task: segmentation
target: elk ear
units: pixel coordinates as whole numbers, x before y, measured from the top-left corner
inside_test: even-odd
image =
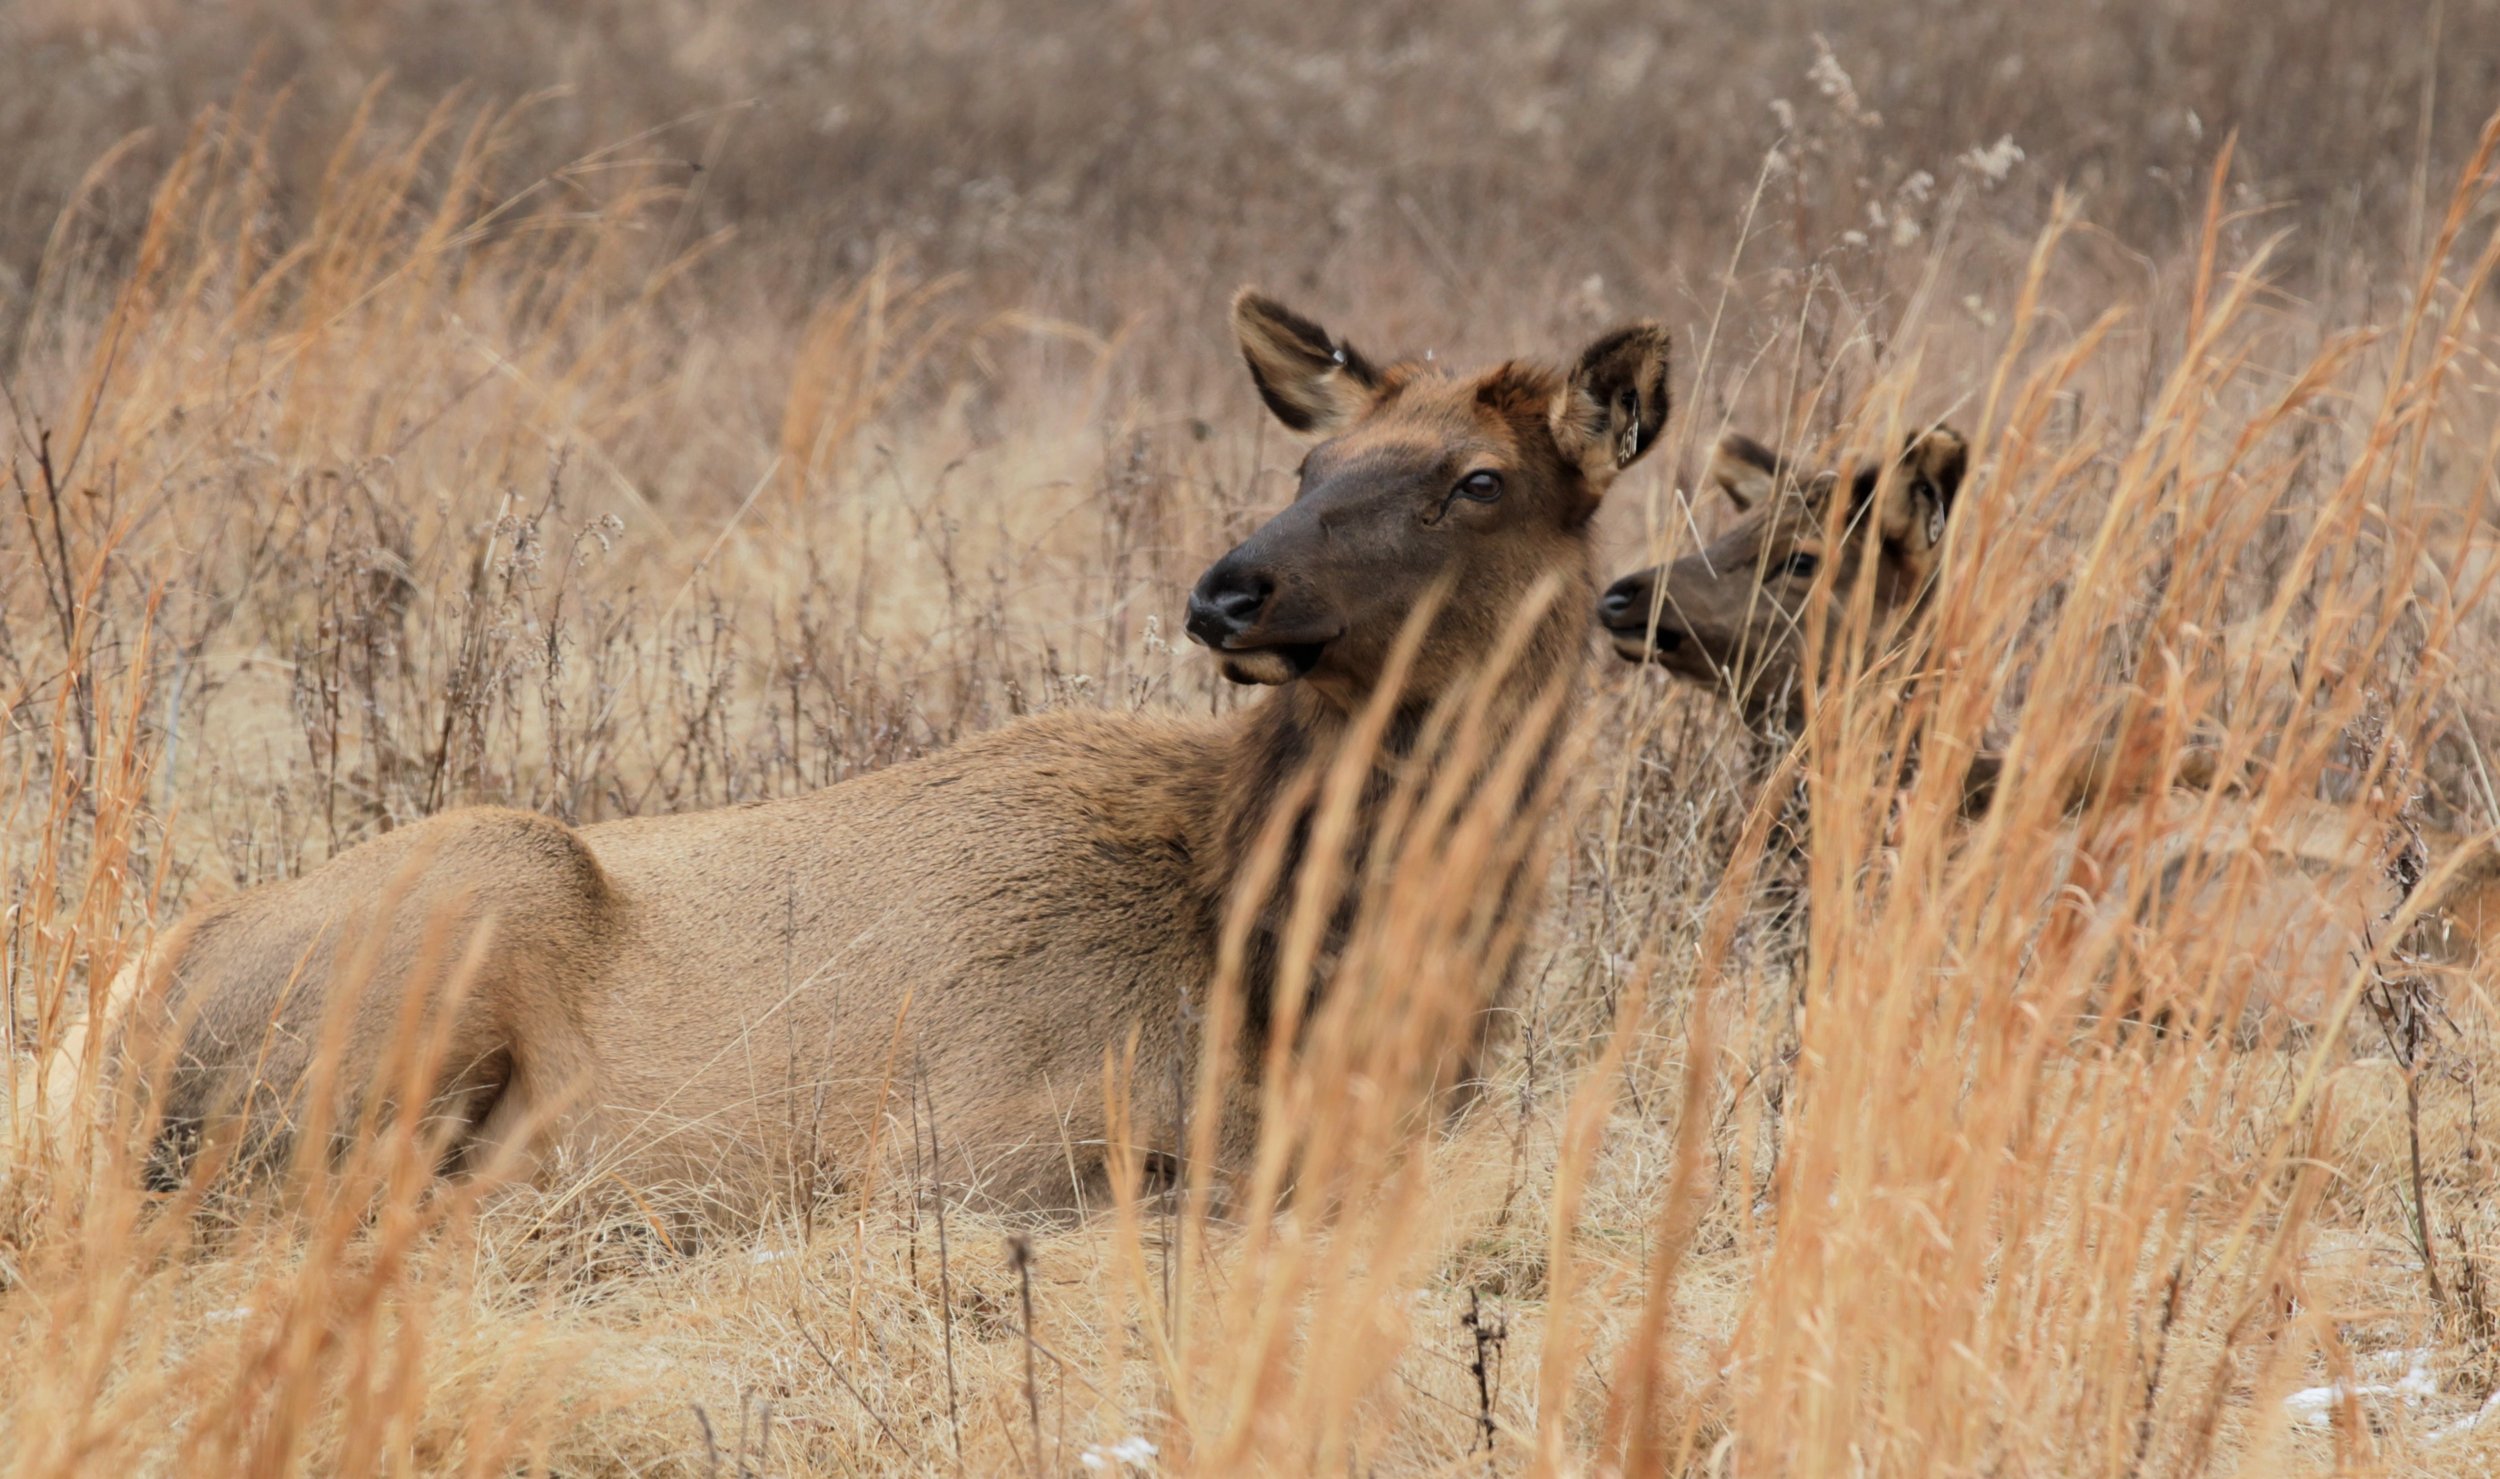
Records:
[[[1740,511],[1748,510],[1774,495],[1781,472],[1780,459],[1768,447],[1746,436],[1733,432],[1725,434],[1713,450],[1707,476]]]
[[[1923,550],[1931,550],[1942,541],[1948,519],[1967,471],[1968,449],[1963,437],[1949,428],[1939,427],[1912,436],[1882,482],[1877,521],[1882,537],[1892,544]]]
[[[1345,427],[1370,405],[1381,382],[1380,371],[1350,344],[1333,338],[1321,326],[1247,287],[1238,292],[1232,306],[1233,330],[1261,397],[1280,421],[1297,432],[1325,436]]]
[[[1617,474],[1649,449],[1663,429],[1671,403],[1667,383],[1669,334],[1661,325],[1644,322],[1617,329],[1586,348],[1549,411],[1550,430],[1565,460],[1581,468],[1592,496],[1601,495]]]

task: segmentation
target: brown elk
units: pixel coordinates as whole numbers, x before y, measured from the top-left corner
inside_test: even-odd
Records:
[[[1564,370],[1514,362],[1468,376],[1416,361],[1378,364],[1302,316],[1245,290],[1231,322],[1259,394],[1285,425],[1313,439],[1293,502],[1205,572],[1188,599],[1187,627],[1233,681],[1276,690],[1223,718],[1061,711],[1025,720],[927,757],[788,800],[575,827],[516,810],[458,810],[364,843],[309,874],[194,911],[156,951],[151,990],[181,1049],[158,1101],[167,1124],[271,1152],[302,1119],[328,1012],[343,1011],[342,1094],[370,1082],[430,941],[450,929],[486,942],[448,1026],[449,1049],[429,1101],[455,1164],[559,1150],[641,1187],[694,1187],[728,1206],[757,1205],[798,1157],[822,1156],[837,1182],[856,1173],[881,1127],[917,1112],[942,1131],[943,1184],[985,1205],[1069,1208],[1108,1191],[1106,1056],[1135,1043],[1135,1083],[1166,1084],[1195,1069],[1190,1004],[1207,1002],[1228,909],[1282,910],[1291,874],[1263,900],[1237,901],[1242,873],[1302,772],[1329,759],[1372,699],[1410,617],[1419,620],[1375,767],[1395,767],[1431,705],[1470,681],[1508,630],[1533,622],[1493,701],[1519,708],[1577,682],[1585,660],[1591,517],[1612,480],[1656,440],[1668,410],[1665,331],[1642,323],[1603,336]],[[1273,949],[1253,945],[1244,991],[1247,1032],[1256,1041]],[[1179,1125],[1138,1104],[1131,1143],[1178,1150]],[[1526,908],[1534,879],[1489,894]]]
[[[1847,479],[1848,507],[1832,511],[1830,501],[1844,481],[1833,472],[1802,479],[1781,456],[1741,434],[1724,437],[1712,456],[1708,477],[1746,515],[1724,535],[1670,565],[1635,572],[1612,583],[1598,611],[1619,654],[1633,661],[1654,660],[1677,676],[1721,690],[1754,723],[1794,730],[1808,699],[1807,622],[1829,619],[1837,608],[1814,593],[1855,589],[1862,565],[1871,558],[1876,640],[1891,640],[1910,626],[1934,585],[1947,524],[1967,471],[1968,449],[1958,433],[1940,427],[1912,437],[1890,465],[1862,467]]]
[[[1615,580],[1597,610],[1618,654],[1722,693],[1758,733],[1799,733],[1818,676],[1806,670],[1818,623],[1828,662],[1839,655],[1837,620],[1845,594],[1872,586],[1867,638],[1879,655],[1916,639],[1918,618],[1938,585],[1949,519],[1964,493],[1970,450],[1951,428],[1937,427],[1909,436],[1895,458],[1851,473],[1805,475],[1787,458],[1745,436],[1729,434],[1714,449],[1707,476],[1743,514],[1731,528],[1692,554]],[[2180,789],[2123,825],[2156,828],[2164,897],[2236,849],[2266,856],[2271,879],[2243,921],[2245,953],[2263,976],[2279,982],[2340,980],[2349,960],[2369,954],[2368,930],[2404,904],[2402,874],[2429,866],[2435,892],[2401,954],[2426,965],[2471,966],[2500,948],[2500,851],[2428,827],[2372,828],[2344,807],[2323,804],[2256,822],[2227,813],[2219,833],[2193,791],[2238,789],[2238,780],[2218,773],[2213,752],[2191,747],[2170,777]],[[2107,742],[2087,747],[2058,779],[2065,805],[2075,807],[2094,794],[2152,783]],[[1985,809],[2002,768],[2000,753],[1976,755],[1964,784],[1967,809]],[[2313,1018],[2326,1004],[2312,996],[2263,1003]],[[1793,816],[1783,829],[1790,848],[1802,846],[1802,829]],[[1831,501],[1845,486],[1849,502],[1836,510]]]

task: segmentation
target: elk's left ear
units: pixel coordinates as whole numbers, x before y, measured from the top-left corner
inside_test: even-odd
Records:
[[[1592,497],[1601,496],[1619,472],[1651,448],[1664,428],[1670,403],[1667,379],[1670,334],[1659,324],[1643,322],[1617,329],[1589,346],[1579,358],[1549,412],[1550,430],[1563,457],[1581,469]]]
[[[1884,478],[1876,519],[1883,540],[1896,546],[1921,551],[1931,550],[1942,542],[1947,522],[1967,472],[1968,450],[1965,440],[1951,428],[1939,427],[1913,436]]]

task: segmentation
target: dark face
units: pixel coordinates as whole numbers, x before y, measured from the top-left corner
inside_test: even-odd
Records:
[[[1608,482],[1655,438],[1666,412],[1664,331],[1640,325],[1600,340],[1569,373],[1512,364],[1467,377],[1409,363],[1379,369],[1305,320],[1247,293],[1235,306],[1236,330],[1262,395],[1288,426],[1323,436],[1302,462],[1295,501],[1206,571],[1190,596],[1186,626],[1235,683],[1305,683],[1349,709],[1369,695],[1410,616],[1429,599],[1439,596],[1412,671],[1412,686],[1433,692],[1482,661],[1516,611],[1544,582],[1587,591],[1588,523]]]
[[[1947,518],[1966,469],[1967,451],[1958,435],[1940,428],[1913,439],[1894,464],[1861,469],[1845,483],[1829,472],[1801,483],[1783,461],[1747,438],[1729,437],[1715,453],[1710,476],[1746,514],[1735,526],[1704,547],[1668,565],[1636,572],[1615,582],[1599,603],[1598,615],[1622,658],[1656,662],[1677,676],[1721,691],[1755,724],[1802,717],[1809,622],[1831,620],[1834,593],[1853,590],[1870,559],[1877,640],[1887,640],[1918,607],[1934,580]]]

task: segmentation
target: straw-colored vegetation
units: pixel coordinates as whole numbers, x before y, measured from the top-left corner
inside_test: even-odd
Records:
[[[909,1177],[794,1189],[771,1220],[679,1246],[663,1219],[579,1184],[434,1186],[406,1131],[375,1136],[277,1201],[150,1195],[111,1121],[14,1122],[0,1199],[0,1468],[10,1473],[2463,1473],[2500,1467],[2492,1166],[2488,967],[2436,968],[2399,948],[2413,913],[2483,854],[2443,842],[2499,823],[2500,639],[2489,612],[2497,454],[2491,6],[1727,6],[865,5],[22,0],[0,12],[0,953],[13,1098],[56,1048],[95,1064],[84,1004],[183,910],[447,807],[491,800],[583,822],[796,793],[1049,707],[1236,704],[1176,627],[1186,583],[1285,496],[1298,452],[1266,421],[1221,329],[1230,289],[1256,279],[1382,351],[1559,356],[1623,317],[1659,316],[1678,336],[1670,441],[1609,494],[1607,576],[1687,550],[1729,512],[1689,481],[1727,426],[1843,464],[1942,418],[1970,437],[1974,466],[1924,633],[1867,661],[1845,620],[1799,743],[1751,737],[1714,699],[1599,652],[1550,847],[1553,881],[1489,1088],[1447,1134],[1399,1108],[1468,1002],[1497,826],[1430,808],[1366,907],[1299,1059],[1270,1063],[1249,1194],[1124,1205],[1077,1224],[985,1221]],[[2369,955],[2269,948],[2323,918],[2367,930]],[[2006,760],[1985,814],[1960,815],[1961,771],[1983,750]],[[2068,776],[2117,754],[2118,776],[2072,807]]]

